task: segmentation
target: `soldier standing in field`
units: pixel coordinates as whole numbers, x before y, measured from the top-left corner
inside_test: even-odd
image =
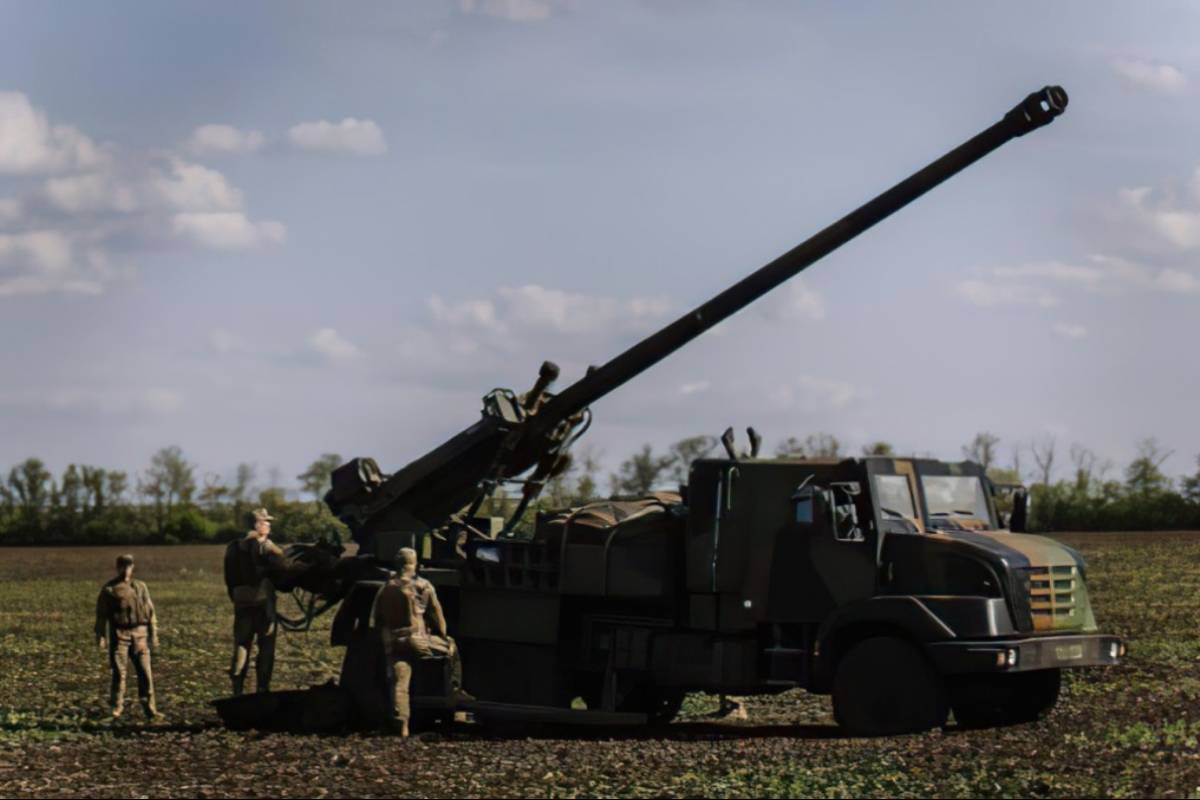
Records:
[[[233,695],[242,695],[252,647],[257,643],[256,672],[256,692],[268,692],[273,670],[277,625],[275,607],[275,588],[269,575],[287,568],[283,551],[269,539],[273,518],[264,507],[250,513],[253,528],[243,538],[230,542],[226,549],[224,561],[224,576],[229,596],[234,605],[233,652],[230,669]]]
[[[150,650],[158,647],[156,613],[145,583],[133,578],[134,560],[132,555],[124,554],[116,559],[117,575],[103,586],[97,599],[95,629],[98,645],[102,651],[107,649],[111,671],[110,701],[113,719],[119,718],[123,712],[128,661],[132,658],[137,676],[139,698],[147,719],[155,719],[163,716],[157,711],[154,691]]]
[[[445,618],[433,584],[417,575],[417,552],[410,547],[399,550],[401,569],[380,591],[376,598],[373,614],[376,625],[380,630],[384,650],[389,668],[389,679],[393,704],[393,725],[402,736],[408,736],[410,715],[409,690],[413,668],[416,662],[426,659],[449,659],[451,671],[451,690],[456,701],[473,699],[461,689],[461,661],[455,642],[449,637]]]

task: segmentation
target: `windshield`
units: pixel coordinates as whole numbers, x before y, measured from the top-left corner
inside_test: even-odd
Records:
[[[878,505],[887,517],[904,517],[915,520],[916,513],[909,482],[906,476],[877,474],[873,476],[876,494],[878,498]]]
[[[974,476],[942,476],[922,475],[921,480],[929,516],[970,516],[990,523],[989,510],[981,479]]]

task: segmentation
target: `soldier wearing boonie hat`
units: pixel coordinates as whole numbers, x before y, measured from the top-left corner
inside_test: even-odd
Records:
[[[107,649],[111,673],[110,700],[113,719],[119,718],[123,712],[128,663],[132,659],[137,676],[139,698],[147,718],[154,719],[163,716],[157,711],[153,682],[150,653],[151,647],[158,648],[156,613],[145,583],[133,578],[134,560],[133,555],[123,554],[116,559],[117,575],[103,586],[97,598],[95,632],[100,650]]]
[[[230,668],[233,695],[242,695],[251,652],[257,643],[256,672],[256,692],[268,692],[273,669],[276,631],[275,589],[268,575],[270,570],[284,567],[283,551],[269,539],[271,523],[274,519],[265,508],[258,508],[248,514],[247,521],[252,527],[243,538],[230,542],[225,552],[224,569],[226,586],[234,607],[233,639],[234,645]]]

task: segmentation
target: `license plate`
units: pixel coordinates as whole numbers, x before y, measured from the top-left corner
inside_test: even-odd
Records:
[[[1055,655],[1057,660],[1062,661],[1076,660],[1084,658],[1084,646],[1081,644],[1071,644],[1067,645],[1059,645],[1055,646]]]

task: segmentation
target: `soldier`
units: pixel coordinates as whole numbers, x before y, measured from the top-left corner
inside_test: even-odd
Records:
[[[102,651],[107,649],[111,671],[110,701],[114,720],[123,714],[125,689],[128,662],[131,655],[137,675],[139,699],[147,719],[156,719],[162,716],[157,710],[153,685],[150,649],[158,646],[156,613],[145,583],[133,579],[134,560],[132,555],[124,554],[116,559],[117,575],[103,586],[97,599],[95,629],[98,645]]]
[[[389,680],[393,702],[393,725],[403,737],[409,734],[409,687],[415,662],[425,659],[449,659],[451,671],[451,690],[456,701],[474,699],[461,688],[461,661],[455,642],[448,635],[445,618],[433,584],[417,575],[417,552],[410,547],[399,550],[401,569],[378,593],[373,612],[375,624],[380,630],[389,669]]]
[[[275,641],[277,630],[275,606],[275,588],[269,576],[273,571],[287,569],[283,551],[269,539],[272,517],[265,508],[259,508],[249,514],[254,526],[243,538],[230,542],[225,552],[224,573],[228,593],[234,605],[234,647],[230,669],[233,695],[242,695],[251,652],[256,639],[258,651],[255,663],[257,692],[268,692],[273,669]]]

